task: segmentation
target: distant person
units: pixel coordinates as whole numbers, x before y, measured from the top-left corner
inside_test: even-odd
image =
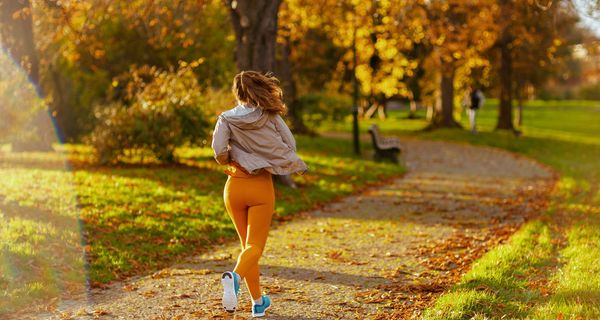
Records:
[[[483,105],[485,98],[482,91],[479,88],[473,87],[470,92],[470,101],[468,110],[470,126],[472,134],[477,134],[476,121],[476,116],[477,112]]]
[[[280,115],[287,111],[282,99],[282,90],[277,79],[269,74],[264,75],[254,71],[243,71],[235,76],[232,91],[239,105],[219,115],[214,132],[212,143],[216,161],[220,164],[228,166],[225,172],[228,176],[224,189],[224,200],[227,211],[234,224],[242,246],[242,251],[233,270],[222,274],[221,281],[224,290],[222,300],[223,307],[230,313],[236,310],[241,280],[244,279],[252,298],[252,317],[262,317],[271,305],[270,297],[261,294],[259,279],[259,261],[266,243],[275,206],[275,199],[272,175],[287,175],[297,172],[302,173],[307,170],[306,164],[297,156],[295,138]]]

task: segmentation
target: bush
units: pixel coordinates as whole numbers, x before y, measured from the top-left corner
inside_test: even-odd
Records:
[[[596,83],[598,84],[591,84],[587,86],[583,87],[579,90],[578,98],[582,99],[591,100],[600,100],[600,83]]]
[[[216,118],[218,116],[223,112],[229,109],[234,107],[236,105],[236,101],[231,91],[230,87],[216,88],[208,87],[203,94],[204,100],[202,107],[202,109],[207,116]]]
[[[298,100],[298,105],[303,115],[304,121],[311,126],[318,127],[322,121],[338,121],[343,120],[344,117],[351,113],[352,103],[351,99],[349,96],[336,93],[320,92],[322,93],[309,93],[300,97]]]
[[[97,125],[87,140],[95,149],[100,162],[105,163],[118,161],[128,153],[137,153],[143,156],[149,154],[164,162],[174,162],[174,149],[185,144],[193,144],[201,142],[207,135],[208,122],[200,107],[202,102],[201,90],[192,71],[193,65],[188,65],[184,63],[176,71],[163,71],[153,67],[144,67],[132,70],[130,74],[130,79],[124,89],[125,93],[122,100],[104,107],[96,108],[95,117],[99,120]],[[113,86],[118,89],[119,84],[115,79]]]

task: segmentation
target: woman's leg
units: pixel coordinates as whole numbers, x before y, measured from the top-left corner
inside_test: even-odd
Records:
[[[247,224],[247,211],[245,207],[243,210],[230,210],[228,206],[228,211],[234,223],[237,233],[239,237],[242,250],[243,252],[246,248],[247,232],[248,227]],[[260,273],[258,263],[256,263],[248,272],[246,276],[240,275],[245,281],[249,291],[253,299],[258,299],[261,295],[259,280]]]
[[[227,182],[225,186],[224,193],[224,201],[226,209],[233,223],[241,243],[242,251],[245,247],[245,243],[247,235],[247,207],[245,203],[240,196],[236,196],[236,181],[231,181],[235,179],[230,177]]]
[[[247,217],[248,219],[247,209],[245,205],[241,206],[233,206],[226,201],[227,210],[235,226],[238,236],[239,236],[242,252],[246,249],[247,234],[248,226]],[[248,271],[247,275],[240,275],[245,281],[249,291],[254,300],[261,296],[259,281],[259,275],[260,277],[258,262]]]
[[[469,119],[471,132],[475,132],[476,128],[475,117],[475,109],[469,109]]]
[[[258,262],[264,249],[268,235],[272,218],[274,207],[274,201],[268,201],[266,203],[248,208],[248,228],[247,232],[246,245],[239,257],[234,272],[238,273],[245,280],[253,299],[257,299],[261,297],[259,281],[259,269]]]
[[[261,295],[260,284],[260,275],[259,266],[257,262],[248,272],[248,273],[244,280],[252,298],[254,300],[258,299],[262,294]]]

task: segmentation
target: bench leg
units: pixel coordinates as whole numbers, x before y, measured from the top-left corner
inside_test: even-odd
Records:
[[[397,151],[385,150],[383,151],[375,151],[374,156],[374,160],[378,162],[385,160],[389,160],[393,163],[399,164],[399,160],[398,156],[399,152]]]
[[[374,161],[378,162],[381,161],[381,156],[379,152],[375,151],[374,156]]]
[[[390,152],[388,157],[389,157],[390,160],[394,163],[398,164],[399,162],[398,157],[398,153],[396,152]]]

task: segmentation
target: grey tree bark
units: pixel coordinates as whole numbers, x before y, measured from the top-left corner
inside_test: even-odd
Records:
[[[278,11],[282,0],[226,0],[228,6],[236,38],[236,49],[235,56],[238,70],[252,70],[262,72],[275,72],[277,67],[275,56],[278,21]],[[275,180],[285,185],[292,187],[296,187],[290,175],[275,176]],[[295,87],[291,78],[291,71],[289,71],[289,78],[283,79],[284,91],[288,85],[287,90],[292,90],[291,94],[295,96]]]
[[[227,0],[227,3],[236,37],[236,50],[235,54],[237,66],[239,70],[252,70],[264,72],[274,72],[276,67],[275,62],[275,54],[278,19],[278,11],[282,0]]]

